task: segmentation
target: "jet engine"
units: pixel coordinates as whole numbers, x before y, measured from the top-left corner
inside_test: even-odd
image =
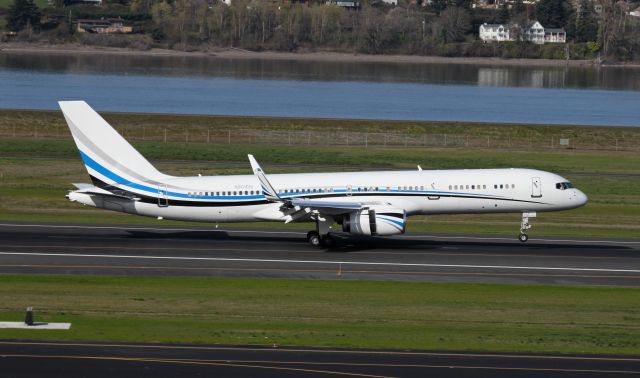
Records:
[[[406,226],[406,214],[405,210],[397,208],[381,207],[373,207],[355,211],[345,215],[342,220],[342,228],[344,232],[361,235],[382,235],[380,236],[404,234]]]

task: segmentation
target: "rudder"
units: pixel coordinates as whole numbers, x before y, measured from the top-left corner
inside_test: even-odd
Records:
[[[157,170],[110,125],[84,101],[60,101],[59,104],[87,170],[94,181],[98,180],[110,185],[128,185],[143,182],[149,182],[168,177]]]

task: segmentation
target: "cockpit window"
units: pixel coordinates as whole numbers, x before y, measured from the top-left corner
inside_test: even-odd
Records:
[[[569,182],[563,182],[561,183],[557,183],[556,185],[556,189],[562,190],[569,189],[573,188],[573,185]]]

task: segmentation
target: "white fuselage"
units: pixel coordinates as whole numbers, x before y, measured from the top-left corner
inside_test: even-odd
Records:
[[[305,198],[321,201],[374,203],[404,209],[408,215],[483,213],[523,213],[556,211],[576,208],[585,204],[588,198],[579,189],[559,187],[558,183],[569,183],[566,179],[553,173],[528,169],[471,169],[467,170],[435,170],[277,174],[269,174],[269,180],[282,199]],[[118,189],[136,198],[135,202],[125,198],[99,196],[78,192],[70,192],[69,199],[92,206],[139,215],[186,221],[219,222],[243,222],[269,220],[277,221],[285,219],[278,203],[268,201],[262,193],[259,182],[255,175],[235,175],[229,176],[164,177],[146,185],[135,185],[119,184]],[[103,177],[98,171],[89,170],[95,182]]]

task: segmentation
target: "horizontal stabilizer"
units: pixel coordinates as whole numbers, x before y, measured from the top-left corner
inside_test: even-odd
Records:
[[[74,183],[73,185],[77,187],[79,190],[73,192],[79,193],[104,196],[120,198],[139,202],[140,198],[134,197],[130,197],[113,193],[90,184]]]

